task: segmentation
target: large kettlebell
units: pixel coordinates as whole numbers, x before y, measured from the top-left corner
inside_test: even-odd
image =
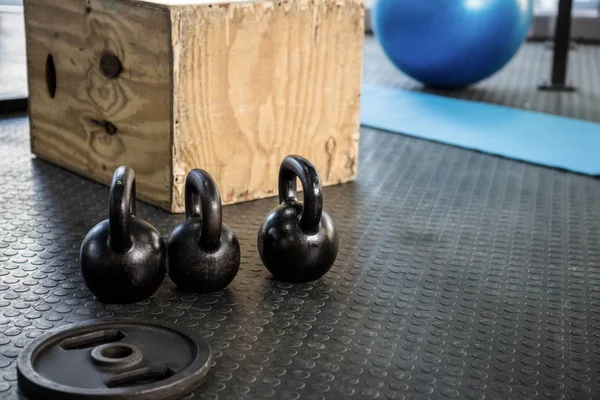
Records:
[[[216,184],[208,172],[200,169],[192,169],[187,176],[185,186],[185,197],[186,219],[173,230],[168,240],[168,274],[181,291],[200,293],[207,293],[221,290],[228,286],[237,274],[240,264],[240,246],[237,238],[228,226],[222,223],[222,208],[220,194]]]
[[[80,254],[82,278],[87,286],[100,302],[125,304],[138,302],[151,296],[160,286],[166,273],[166,246],[159,232],[147,222],[136,217],[136,195],[135,174],[132,168],[121,166],[114,172],[109,197],[109,218],[99,223],[90,230],[83,240]]]
[[[313,164],[302,157],[294,155],[284,158],[279,171],[279,199],[280,205],[268,214],[258,233],[258,250],[264,264],[277,280],[289,282],[308,282],[318,279],[327,273],[336,259],[339,245],[339,240],[333,220],[323,209],[323,200],[321,180]],[[304,193],[303,204],[297,202],[296,178],[301,181]]]

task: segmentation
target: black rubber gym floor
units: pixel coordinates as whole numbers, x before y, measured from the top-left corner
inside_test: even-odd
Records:
[[[214,352],[213,378],[193,399],[447,399],[599,399],[600,395],[600,189],[599,180],[388,133],[362,129],[359,175],[354,183],[325,188],[325,207],[336,221],[341,237],[340,254],[332,270],[319,282],[294,285],[274,282],[261,264],[256,247],[256,232],[267,212],[277,204],[274,198],[224,208],[224,221],[238,234],[242,248],[242,267],[229,289],[212,295],[180,294],[168,279],[151,299],[131,306],[99,305],[85,288],[79,273],[78,251],[84,234],[97,222],[106,217],[108,189],[30,156],[26,118],[0,121],[0,383],[0,397],[17,398],[15,361],[21,349],[34,337],[68,323],[95,318],[128,318],[167,321],[193,330],[207,339]],[[557,106],[549,112],[577,113],[575,102],[545,103],[527,87],[498,89],[490,83],[481,93],[492,101],[517,104],[529,98],[531,108]],[[384,65],[372,42],[367,40],[366,82],[384,81],[402,85],[402,78]],[[165,235],[182,219],[139,202],[138,211]],[[589,105],[582,113],[599,118]],[[521,77],[512,84],[531,82],[531,78]]]

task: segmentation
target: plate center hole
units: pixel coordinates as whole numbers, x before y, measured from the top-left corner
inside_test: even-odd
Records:
[[[119,345],[110,346],[106,347],[101,350],[101,356],[111,359],[119,359],[127,357],[132,355],[133,351],[130,347]]]

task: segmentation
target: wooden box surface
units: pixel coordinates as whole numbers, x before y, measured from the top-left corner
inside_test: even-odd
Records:
[[[31,148],[35,155],[105,184],[110,183],[114,169],[121,165],[129,165],[136,171],[138,198],[173,212],[182,212],[185,175],[191,168],[203,168],[211,173],[219,186],[224,204],[276,195],[279,163],[287,154],[299,154],[311,160],[319,170],[324,186],[354,179],[357,170],[364,14],[362,0],[237,1],[222,3],[187,0],[24,0],[30,101]]]

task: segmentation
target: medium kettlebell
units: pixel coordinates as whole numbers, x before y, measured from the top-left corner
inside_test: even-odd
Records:
[[[240,264],[240,246],[237,238],[228,226],[222,223],[222,210],[220,194],[216,184],[208,172],[200,169],[193,169],[187,175],[185,185],[185,199],[186,219],[173,230],[168,240],[168,273],[174,283],[183,291],[199,293],[207,293],[222,290],[230,284],[238,272]]]
[[[147,222],[136,217],[136,187],[134,170],[124,165],[114,171],[109,197],[109,218],[99,223],[90,230],[83,240],[80,254],[82,278],[87,286],[100,302],[125,304],[138,302],[151,296],[160,286],[166,273],[166,246],[159,232]]]
[[[308,282],[318,279],[327,273],[336,259],[339,245],[339,240],[333,220],[323,209],[322,185],[319,175],[312,163],[300,156],[294,155],[285,158],[280,166],[278,187],[280,205],[268,214],[258,233],[258,250],[264,264],[277,280],[288,282]],[[296,178],[301,181],[304,193],[303,205],[297,201]]]

